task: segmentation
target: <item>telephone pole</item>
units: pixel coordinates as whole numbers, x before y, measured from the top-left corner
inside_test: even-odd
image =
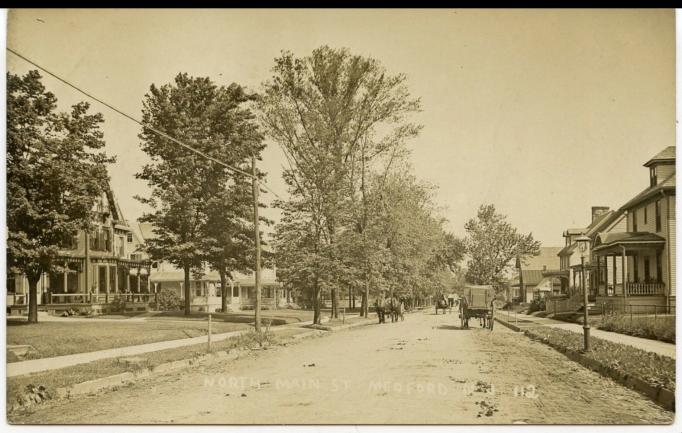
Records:
[[[255,288],[256,294],[254,310],[255,310],[255,328],[256,332],[261,332],[261,257],[260,243],[259,224],[259,201],[258,197],[259,189],[256,171],[256,160],[255,155],[252,158],[252,189],[254,212],[254,224],[255,246]]]

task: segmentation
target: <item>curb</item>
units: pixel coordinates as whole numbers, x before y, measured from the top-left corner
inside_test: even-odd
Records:
[[[596,360],[587,357],[580,352],[573,350],[552,342],[532,332],[532,330],[525,330],[524,334],[533,340],[546,344],[564,355],[573,361],[578,363],[604,376],[612,379],[620,384],[636,391],[652,400],[667,410],[675,412],[675,392],[658,385],[653,385],[638,377],[627,373],[619,369],[613,368],[603,364]]]
[[[341,325],[333,326],[318,325],[313,329],[331,332],[348,329],[357,327],[361,326],[365,326],[369,325],[376,324],[372,319],[368,321],[358,322]]]
[[[497,317],[494,318],[494,319],[501,324],[506,327],[516,332],[521,332],[521,328],[516,325],[512,324]]]

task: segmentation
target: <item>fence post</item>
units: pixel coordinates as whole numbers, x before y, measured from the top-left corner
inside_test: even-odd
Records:
[[[210,312],[208,315],[208,327],[207,346],[207,352],[210,353],[211,351],[211,343],[212,323],[212,316]]]

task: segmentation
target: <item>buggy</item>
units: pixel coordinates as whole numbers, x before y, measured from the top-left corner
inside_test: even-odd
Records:
[[[459,305],[461,324],[461,328],[469,328],[469,318],[480,318],[482,327],[492,330],[494,325],[494,309],[495,291],[493,287],[489,285],[484,285],[480,286],[474,285],[466,285],[463,291],[463,295],[460,300]]]

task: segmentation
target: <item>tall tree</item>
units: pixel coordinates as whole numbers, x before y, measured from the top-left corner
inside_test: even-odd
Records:
[[[419,101],[410,97],[406,87],[404,75],[389,76],[377,60],[354,55],[345,49],[334,49],[324,46],[317,49],[308,57],[296,58],[288,51],[276,59],[271,80],[266,83],[260,105],[263,124],[268,135],[282,147],[289,162],[285,178],[298,206],[303,206],[313,230],[318,235],[313,240],[317,257],[324,257],[331,270],[343,268],[336,243],[339,235],[348,222],[347,214],[351,204],[353,184],[349,180],[353,175],[352,165],[358,158],[361,143],[371,140],[377,148],[390,146],[416,134],[418,128],[405,120],[408,115],[419,109]],[[332,297],[332,316],[337,317],[338,294],[337,289],[343,275],[335,273],[327,276]],[[320,308],[316,305],[316,317]],[[319,281],[319,272],[314,281]]]
[[[201,157],[152,131],[148,126],[167,134],[218,160],[233,166],[241,166],[254,155],[258,157],[262,149],[261,138],[251,120],[253,115],[242,105],[253,98],[235,83],[227,87],[215,85],[209,78],[195,77],[182,73],[176,76],[174,82],[160,87],[152,85],[144,98],[142,114],[144,126],[140,135],[142,149],[151,157],[151,163],[145,165],[137,176],[147,181],[152,188],[151,198],[137,198],[152,207],[153,211],[144,215],[141,220],[152,224],[158,237],[148,240],[147,248],[153,258],[166,260],[183,269],[184,281],[185,314],[189,316],[191,303],[190,272],[200,272],[207,257],[215,257],[216,247],[226,252],[232,251],[224,238],[216,239],[213,245],[207,245],[206,239],[209,216],[215,224],[216,212],[225,212],[225,217],[237,220],[242,217],[244,206],[244,195],[239,193],[226,196],[224,192],[234,174],[223,166]],[[215,200],[228,200],[232,198],[235,202],[217,204]],[[224,272],[227,266],[219,266]]]
[[[92,212],[95,201],[107,187],[108,179],[106,164],[115,161],[100,150],[105,146],[100,126],[104,117],[100,114],[88,114],[89,105],[84,102],[74,105],[69,113],[56,113],[57,99],[43,87],[39,71],[31,71],[22,77],[7,73],[7,259],[10,272],[26,274],[29,284],[29,322],[37,322],[37,284],[42,274],[61,269],[55,262],[61,248],[70,242],[79,230],[87,230],[91,227]]]
[[[532,233],[522,234],[506,220],[506,216],[496,212],[494,205],[490,204],[480,206],[476,217],[468,221],[465,225],[466,234],[465,242],[469,258],[467,274],[467,281],[476,284],[499,284],[508,270],[513,266],[515,257],[524,258],[539,254],[540,242],[533,239]]]

